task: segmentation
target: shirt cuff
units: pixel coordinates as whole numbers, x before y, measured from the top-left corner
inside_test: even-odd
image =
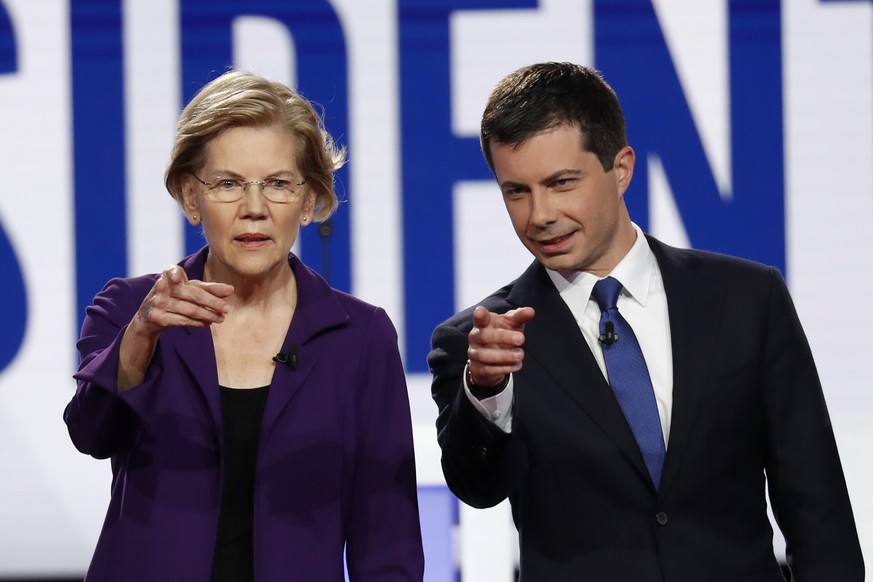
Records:
[[[508,376],[506,387],[496,395],[479,400],[473,394],[467,382],[467,371],[465,366],[463,380],[463,384],[466,395],[469,400],[474,407],[480,414],[506,433],[510,433],[512,427],[513,379],[512,374]]]

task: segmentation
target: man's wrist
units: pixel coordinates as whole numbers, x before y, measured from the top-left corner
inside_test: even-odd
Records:
[[[508,384],[509,376],[506,374],[498,384],[491,386],[486,386],[478,384],[473,379],[468,361],[468,363],[465,367],[465,380],[468,388],[473,396],[479,400],[481,400],[495,396],[504,390]]]

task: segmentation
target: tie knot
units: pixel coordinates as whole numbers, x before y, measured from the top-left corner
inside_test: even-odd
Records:
[[[616,279],[612,277],[607,277],[598,281],[594,286],[591,295],[597,303],[602,312],[616,308],[617,303],[617,299],[623,287],[621,283]]]

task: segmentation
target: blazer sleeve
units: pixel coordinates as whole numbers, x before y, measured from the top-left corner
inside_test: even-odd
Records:
[[[833,432],[812,354],[784,281],[776,269],[771,269],[770,299],[763,366],[768,434],[767,478],[774,514],[786,539],[787,555],[793,578],[796,582],[863,581],[864,566],[852,510]]]
[[[368,325],[361,347],[361,369],[356,390],[358,434],[347,544],[347,565],[351,582],[420,582],[423,577],[424,563],[419,516],[411,418],[405,374],[397,345],[397,334],[387,314],[382,309],[376,309]]]
[[[432,350],[428,356],[428,365],[433,376],[432,395],[439,409],[437,420],[438,442],[442,450],[441,463],[448,486],[457,497],[469,505],[479,508],[491,507],[499,503],[512,493],[517,475],[523,470],[525,459],[518,435],[518,422],[511,433],[505,433],[476,410],[470,402],[463,388],[463,374],[467,359],[468,334],[472,326],[472,311],[467,309],[436,328],[432,337]]]
[[[107,458],[131,447],[135,443],[140,425],[141,411],[161,378],[159,345],[142,384],[118,394],[117,383],[120,342],[128,325],[152,283],[142,280],[138,284],[126,279],[113,279],[96,295],[92,305],[88,307],[77,347],[80,355],[80,366],[74,377],[77,381],[76,392],[64,411],[64,417],[71,439],[78,450],[98,458]]]

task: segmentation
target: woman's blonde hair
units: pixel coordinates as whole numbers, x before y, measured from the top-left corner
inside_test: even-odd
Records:
[[[226,130],[235,127],[266,127],[276,125],[286,128],[296,141],[298,156],[297,163],[310,190],[315,194],[314,221],[324,221],[335,211],[339,203],[334,187],[334,174],[346,161],[345,149],[338,146],[324,128],[323,120],[307,99],[283,84],[243,71],[229,71],[203,86],[181,113],[170,158],[165,175],[166,189],[182,205],[182,177],[190,172],[196,174],[204,165],[206,144]]]

